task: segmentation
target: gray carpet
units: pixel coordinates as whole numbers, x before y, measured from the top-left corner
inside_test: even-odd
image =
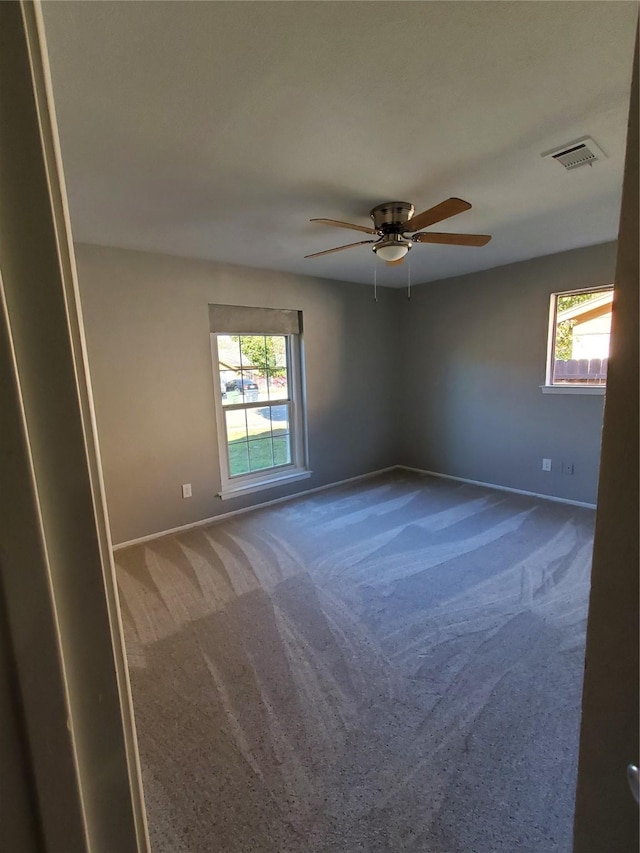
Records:
[[[347,853],[382,851],[428,851],[432,853],[570,853],[585,629],[594,515],[592,511],[417,475],[398,473],[325,492],[117,552],[116,557],[153,852],[160,853]]]

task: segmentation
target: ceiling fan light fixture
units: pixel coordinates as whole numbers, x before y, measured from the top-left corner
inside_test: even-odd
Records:
[[[412,245],[410,241],[404,239],[398,234],[393,237],[375,244],[372,248],[378,257],[385,261],[397,261],[402,259],[408,252]]]

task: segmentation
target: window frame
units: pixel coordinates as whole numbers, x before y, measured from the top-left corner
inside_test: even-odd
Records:
[[[545,384],[541,386],[542,392],[548,394],[576,394],[601,396],[606,393],[607,383],[597,384],[579,383],[573,384],[553,384],[553,365],[555,353],[555,344],[558,298],[565,296],[612,291],[614,290],[614,284],[607,284],[582,288],[573,288],[569,290],[557,291],[550,294],[550,303],[545,376]]]
[[[221,486],[218,496],[223,500],[308,478],[312,473],[308,466],[308,451],[303,358],[303,345],[300,334],[253,332],[210,332],[214,394]],[[253,336],[264,337],[285,337],[287,365],[288,396],[274,401],[248,401],[227,405],[223,404],[219,370],[218,337],[236,335],[243,337]],[[231,475],[229,463],[229,445],[225,412],[288,404],[291,462],[243,474]]]

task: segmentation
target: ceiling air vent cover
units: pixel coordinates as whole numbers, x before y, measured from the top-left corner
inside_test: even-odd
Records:
[[[587,164],[591,165],[598,160],[606,159],[606,155],[595,143],[591,138],[587,137],[581,139],[546,152],[541,155],[543,158],[547,158],[555,160],[563,166],[568,171]]]

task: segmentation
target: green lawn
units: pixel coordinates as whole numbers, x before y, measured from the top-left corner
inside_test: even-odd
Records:
[[[251,436],[250,440],[238,439],[229,442],[229,456],[230,474],[233,476],[285,464],[290,463],[289,442],[289,435],[280,431],[273,430],[273,443],[271,431],[262,432]]]

